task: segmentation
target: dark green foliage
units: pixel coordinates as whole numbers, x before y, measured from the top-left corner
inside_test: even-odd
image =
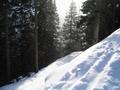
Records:
[[[84,30],[86,34],[86,39],[87,43],[86,48],[87,48],[96,43],[96,39],[98,39],[94,37],[96,33],[97,34],[96,32],[95,34],[96,29],[95,26],[96,28],[96,23],[98,23],[98,21],[96,21],[98,17],[97,18],[98,11],[97,13],[96,1],[94,0],[88,0],[84,2],[82,8],[82,10],[80,11],[82,11],[84,15],[82,16],[81,17],[80,22],[79,23],[80,27],[85,27]]]
[[[56,57],[57,52],[56,47],[55,38],[57,38],[57,30],[59,27],[59,20],[58,16],[56,12],[56,8],[55,3],[52,2],[52,0],[11,0],[7,1],[2,0],[4,1],[0,1],[0,48],[0,61],[1,59],[0,68],[0,74],[1,72],[0,79],[0,85],[7,83],[5,82],[10,82],[11,80],[20,76],[24,76],[29,75],[30,72],[35,72],[37,71],[36,66],[36,64],[38,64],[40,69],[54,61],[54,60]],[[36,46],[38,46],[38,53],[39,57],[38,56],[39,61],[37,63],[36,60]],[[35,1],[36,3],[37,6],[35,6]],[[35,11],[36,9],[37,13],[35,13]],[[37,36],[38,40],[36,40],[36,38]],[[34,32],[37,30],[37,33]]]
[[[6,68],[7,70],[6,65],[6,4],[5,0],[1,0],[3,1],[0,1],[0,75],[1,73],[0,78],[0,86],[4,83],[8,82],[6,81],[8,80],[3,79],[7,77],[7,75]]]
[[[8,4],[9,7],[7,7],[9,12],[8,13],[8,32],[9,36],[7,41],[5,42],[9,42],[8,46],[10,47],[6,49],[9,49],[9,57],[7,56],[9,58],[10,64],[10,80],[19,76],[23,75],[27,75],[29,71],[30,72],[33,72],[34,70],[34,58],[33,54],[34,50],[33,44],[34,46],[34,37],[33,39],[34,32],[33,34],[34,27],[34,23],[32,19],[33,19],[33,14],[31,10],[33,8],[31,3],[33,2],[26,0],[21,0],[17,1],[11,0]]]
[[[53,62],[53,61],[55,58],[57,53],[56,48],[54,44],[55,38],[57,36],[55,36],[57,32],[58,25],[57,21],[58,17],[57,16],[55,4],[52,3],[52,0],[47,1],[45,2],[44,0],[42,1],[41,2],[41,3],[38,9],[40,11],[38,15],[38,20],[39,18],[38,25],[38,36],[39,52],[39,68],[43,67],[47,65],[52,62]],[[43,8],[41,8],[41,5],[43,5]]]
[[[120,17],[119,13],[120,9],[120,0],[88,0],[84,2],[81,10],[82,11],[84,15],[82,15],[80,20],[78,24],[79,27],[84,27],[82,26],[87,27],[84,29],[86,33],[87,46],[86,48],[87,48],[91,46],[99,41],[103,39],[112,33],[112,32],[120,27],[120,22],[119,22]]]
[[[100,16],[101,21],[100,25],[99,40],[102,40],[103,39],[117,29],[120,28],[120,12],[119,14],[120,10],[120,0],[101,0],[102,7],[100,9],[100,14],[101,18]]]
[[[64,39],[63,41],[64,43],[62,44],[66,45],[62,48],[64,48],[63,52],[64,50],[64,54],[68,54],[74,51],[78,51],[82,49],[81,44],[81,39],[82,35],[81,30],[77,28],[77,20],[78,22],[76,7],[74,2],[72,2],[70,6],[69,12],[67,16],[66,14],[64,25],[63,23],[63,35]]]

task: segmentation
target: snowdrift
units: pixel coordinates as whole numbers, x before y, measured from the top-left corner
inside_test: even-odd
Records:
[[[108,37],[101,42],[93,46],[87,50],[81,53],[82,52],[75,52],[69,55],[58,60],[52,64],[40,71],[35,75],[30,78],[21,80],[21,81],[14,83],[10,85],[5,86],[0,88],[0,90],[120,90],[120,29],[119,29],[116,31]]]

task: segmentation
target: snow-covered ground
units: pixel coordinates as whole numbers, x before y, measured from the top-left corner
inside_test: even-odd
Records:
[[[21,81],[5,86],[0,88],[0,90],[120,90],[120,29],[119,29],[116,31],[108,37],[101,42],[93,46],[87,50],[81,53],[82,52],[75,52],[69,55],[58,60],[47,67],[43,69],[36,74],[30,78],[26,79],[22,79]]]

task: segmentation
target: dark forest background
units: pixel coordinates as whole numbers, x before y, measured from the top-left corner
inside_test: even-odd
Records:
[[[29,76],[31,72],[35,72],[55,61],[56,59],[75,51],[83,51],[90,47],[91,46],[102,40],[114,31],[119,28],[120,28],[120,0],[87,0],[83,3],[81,11],[84,14],[78,15],[76,11],[76,6],[74,2],[71,2],[71,3],[68,14],[66,15],[64,23],[61,29],[59,22],[59,16],[57,12],[56,4],[55,0],[1,0],[0,3],[0,86],[9,83],[14,79],[19,77],[20,76]]]

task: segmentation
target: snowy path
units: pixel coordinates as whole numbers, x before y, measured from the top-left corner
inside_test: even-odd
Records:
[[[41,71],[39,72],[34,76],[25,80],[0,88],[0,90],[120,90],[120,29],[116,31],[111,35],[107,38],[101,42],[97,44],[85,51],[81,53],[82,52],[76,52],[69,55],[65,57],[58,60]]]

